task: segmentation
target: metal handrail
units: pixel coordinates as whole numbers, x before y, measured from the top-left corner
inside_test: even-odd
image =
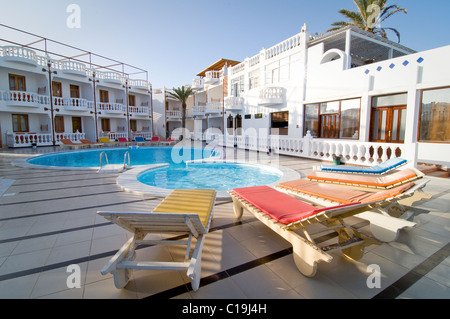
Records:
[[[107,153],[103,151],[102,153],[101,151],[100,158],[100,167],[101,169],[103,165],[102,158],[103,160],[103,155],[105,155],[106,161],[106,165],[110,164],[109,163]]]
[[[131,162],[130,155],[129,151],[126,151],[124,155],[124,162],[123,166],[124,170],[126,168],[126,164],[127,158],[128,158],[128,166],[131,166]],[[127,156],[128,154],[128,157]]]

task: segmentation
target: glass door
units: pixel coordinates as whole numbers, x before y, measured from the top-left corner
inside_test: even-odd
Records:
[[[380,107],[372,109],[371,126],[371,141],[374,142],[397,143],[404,143],[405,136],[406,116],[406,106],[397,106],[395,107]]]

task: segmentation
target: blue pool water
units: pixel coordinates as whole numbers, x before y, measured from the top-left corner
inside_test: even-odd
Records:
[[[214,189],[218,191],[223,190],[229,190],[240,187],[247,187],[274,183],[282,177],[281,171],[269,167],[255,166],[248,164],[220,163],[221,164],[210,163],[212,164],[190,164],[185,167],[167,167],[147,170],[140,174],[137,178],[141,183],[152,186],[169,189]]]
[[[99,168],[101,152],[107,155],[109,164],[123,164],[126,152],[129,153],[131,166],[136,166],[156,164],[169,164],[169,165],[144,171],[137,176],[137,180],[143,184],[166,189],[202,189],[229,190],[235,188],[270,184],[279,180],[284,175],[281,171],[268,167],[257,165],[229,163],[186,163],[192,160],[208,158],[218,155],[212,150],[197,148],[163,147],[142,147],[137,149],[127,148],[97,149],[55,153],[38,156],[28,160],[29,164],[66,168]],[[105,163],[105,156],[102,161]]]
[[[194,148],[150,147],[141,147],[136,149],[130,148],[96,149],[56,153],[38,156],[28,160],[29,164],[62,167],[100,167],[100,154],[105,151],[109,164],[124,164],[125,153],[129,151],[131,166],[167,163],[174,165],[179,164],[183,165],[186,161],[208,158],[215,155],[213,151],[209,149]],[[106,164],[105,157],[103,157],[103,164]]]

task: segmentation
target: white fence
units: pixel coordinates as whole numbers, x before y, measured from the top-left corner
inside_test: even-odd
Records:
[[[6,134],[8,147],[16,148],[21,147],[30,147],[34,145],[39,146],[53,146],[53,138],[51,133],[17,133],[7,132]],[[61,139],[68,139],[72,141],[78,141],[85,138],[85,134],[77,132],[78,133],[55,133],[55,144],[59,146]]]
[[[329,140],[313,138],[309,133],[303,138],[292,138],[272,135],[264,137],[260,137],[249,135],[215,135],[216,143],[221,146],[230,147],[236,147],[239,149],[243,149],[262,152],[271,152],[276,154],[302,157],[326,161],[333,161],[333,156],[340,156],[342,162],[360,165],[372,166],[385,161],[392,157],[401,157],[406,155],[406,148],[404,144],[395,144],[364,142],[348,140]]]

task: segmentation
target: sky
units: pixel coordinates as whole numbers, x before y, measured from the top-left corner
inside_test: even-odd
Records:
[[[172,88],[191,83],[197,74],[221,58],[242,61],[259,53],[262,48],[269,48],[300,32],[305,22],[310,33],[326,33],[333,22],[343,20],[343,16],[337,12],[341,9],[357,10],[352,0],[205,0],[35,0],[0,0],[0,23],[132,65],[148,71],[148,78],[154,88]],[[387,5],[396,4],[408,10],[407,14],[399,13],[387,20],[382,26],[396,28],[401,34],[401,44],[417,51],[423,51],[440,47],[450,44],[450,21],[448,17],[450,0],[390,0]],[[30,38],[0,27],[0,39],[5,39],[23,44],[30,43]],[[389,33],[389,39],[398,41],[394,33]],[[72,10],[72,3],[80,10]]]

